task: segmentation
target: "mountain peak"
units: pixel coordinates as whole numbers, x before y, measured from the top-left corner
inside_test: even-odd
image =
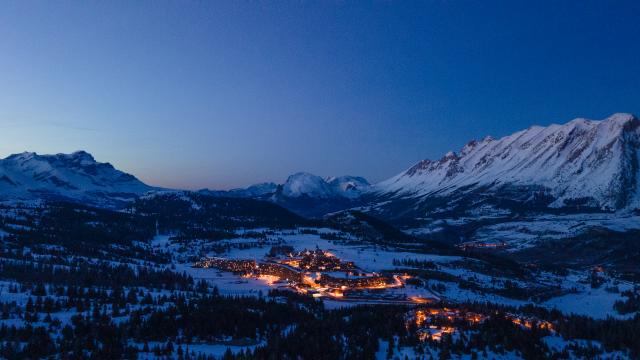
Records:
[[[614,129],[619,129],[624,132],[634,131],[640,127],[640,121],[635,115],[628,113],[616,113],[606,119],[601,123],[607,124],[609,128]]]
[[[610,116],[606,119],[603,121],[606,121],[618,123],[622,123],[622,124],[636,120],[637,122],[637,118],[634,114],[628,113],[615,113]]]
[[[369,190],[371,186],[367,180],[362,177],[354,176],[350,176],[328,177],[324,179],[319,176],[304,172],[300,172],[289,176],[287,180],[282,187],[282,194],[287,197],[296,198],[304,196],[315,198],[357,198],[364,192]]]
[[[350,176],[328,177],[324,178],[307,172],[297,172],[287,177],[286,181],[281,185],[270,182],[257,184],[244,188],[239,188],[226,191],[206,190],[201,190],[201,192],[215,196],[230,197],[263,198],[268,197],[273,200],[297,199],[301,200],[305,198],[327,200],[336,199],[344,201],[345,199],[349,200],[357,198],[364,192],[369,191],[372,187],[368,181],[362,177],[354,176]]]
[[[331,191],[328,185],[321,177],[305,172],[299,172],[289,176],[283,186],[282,192],[284,196],[296,198],[303,196],[316,197],[323,198],[330,197]]]
[[[37,156],[39,156],[36,154],[38,153],[25,151],[21,153],[12,154],[6,157],[4,160],[9,160],[9,159],[13,160],[24,161],[32,159]]]
[[[27,161],[35,159],[42,159],[46,160],[51,159],[70,160],[78,162],[82,162],[84,164],[93,163],[97,163],[93,156],[89,153],[83,150],[79,150],[69,154],[62,153],[58,153],[54,155],[40,155],[35,152],[31,152],[25,151],[21,153],[12,154],[8,156],[5,160],[10,160]]]
[[[71,154],[70,155],[71,158],[81,160],[81,161],[96,162],[94,157],[89,153],[83,150],[78,150],[80,151],[76,151]]]

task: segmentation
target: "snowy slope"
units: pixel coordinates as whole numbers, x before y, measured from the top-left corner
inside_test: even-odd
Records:
[[[71,154],[41,155],[30,152],[12,155],[0,161],[0,200],[19,199],[54,198],[80,201],[96,205],[110,205],[127,200],[154,189],[143,183],[133,176],[115,169],[111,164],[96,162],[92,155],[82,150]]]
[[[479,141],[471,141],[461,149],[459,153],[449,152],[438,161],[424,160],[402,173],[375,186],[373,193],[400,198],[439,196],[443,197],[458,191],[470,191],[482,187],[486,192],[498,191],[506,186],[528,188],[532,196],[539,194],[552,197],[549,207],[558,207],[577,202],[606,209],[640,208],[639,183],[640,121],[631,114],[616,114],[602,121],[576,119],[563,125],[551,125],[547,127],[534,126],[497,140],[487,137]]]

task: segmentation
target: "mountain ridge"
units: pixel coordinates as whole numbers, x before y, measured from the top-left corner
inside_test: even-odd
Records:
[[[498,139],[489,136],[468,142],[457,152],[450,151],[438,160],[422,160],[395,176],[373,185],[358,177],[323,178],[306,173],[297,173],[290,176],[284,184],[278,185],[271,183],[269,189],[256,196],[254,186],[241,190],[232,190],[226,193],[272,200],[296,211],[319,216],[322,211],[337,211],[351,207],[367,209],[385,218],[408,217],[416,218],[453,209],[457,212],[480,208],[494,213],[516,208],[546,212],[568,209],[575,211],[614,211],[640,208],[640,177],[639,173],[640,122],[635,115],[624,113],[616,113],[603,120],[575,119],[563,124],[535,125]],[[318,207],[317,211],[311,213],[302,207]]]
[[[271,182],[259,183],[243,188],[236,188],[229,190],[215,190],[203,189],[198,191],[204,193],[216,196],[241,197],[271,197],[304,198],[304,197],[328,199],[331,198],[345,198],[350,199],[357,198],[363,193],[369,190],[371,185],[364,177],[345,175],[337,177],[328,177],[324,178],[307,172],[297,172],[287,177],[286,181],[282,184],[278,184]]]
[[[321,216],[327,213],[352,208],[368,209],[386,218],[403,217],[422,217],[451,208],[467,210],[488,205],[493,211],[506,205],[543,209],[559,209],[567,207],[608,211],[640,208],[640,120],[634,115],[619,112],[603,120],[575,119],[564,124],[531,127],[497,139],[490,136],[468,142],[457,152],[450,151],[438,160],[422,160],[397,175],[373,185],[364,178],[356,176],[322,177],[304,172],[292,173],[283,184],[265,183],[229,190],[200,190],[199,193],[220,197],[252,198],[272,201],[306,216]],[[147,192],[162,189],[145,184],[134,176],[115,169],[110,163],[99,163],[85,150],[69,154],[41,155],[31,152],[14,154],[0,160],[0,200],[17,199],[59,198],[107,206],[118,206]]]
[[[574,202],[580,202],[587,206],[598,207],[604,210],[615,210],[640,207],[638,164],[640,141],[640,120],[631,114],[615,114],[601,121],[579,118],[562,125],[533,126],[496,140],[491,137],[469,142],[457,153],[451,151],[438,160],[422,160],[405,171],[375,185],[373,193],[393,198],[424,198],[450,195],[456,191],[470,191],[483,186],[486,192],[496,190],[502,186],[531,187],[531,197],[536,193],[554,198],[548,205],[555,208],[560,208]]]
[[[157,188],[145,184],[134,176],[116,169],[109,163],[101,163],[96,161],[92,155],[85,151],[77,151],[70,154],[41,155],[34,152],[26,152],[10,155],[4,159],[0,159],[0,199],[6,200],[56,199],[78,201],[100,206],[113,207]]]

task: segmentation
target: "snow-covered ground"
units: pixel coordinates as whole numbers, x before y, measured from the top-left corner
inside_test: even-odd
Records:
[[[345,245],[338,241],[321,239],[318,235],[312,234],[279,235],[287,245],[293,246],[296,251],[307,249],[313,250],[317,247],[323,250],[329,251],[344,261],[351,261],[364,270],[372,272],[394,269],[393,259],[416,259],[426,261],[432,261],[438,263],[446,263],[459,260],[459,257],[405,252],[397,252],[389,250],[384,250],[378,246],[366,244],[358,245]],[[224,257],[235,258],[262,259],[269,248],[253,248],[249,249],[233,249]]]
[[[562,239],[578,235],[593,227],[605,228],[615,231],[640,230],[640,216],[629,213],[617,213],[615,214],[586,214],[564,215],[545,215],[525,220],[502,223],[483,227],[477,231],[474,238],[479,242],[502,242],[507,244],[507,250],[512,251],[534,246],[541,241]]]
[[[190,264],[180,264],[176,266],[176,271],[182,272],[186,272],[196,279],[203,279],[208,281],[209,283],[218,287],[220,293],[224,295],[251,295],[256,296],[260,294],[266,295],[270,289],[274,289],[276,286],[270,285],[266,280],[257,278],[248,278],[240,277],[229,272],[225,272],[214,269],[193,268]]]
[[[613,308],[614,302],[625,299],[618,292],[610,292],[606,290],[608,283],[596,288],[591,288],[589,284],[585,284],[579,280],[578,276],[568,276],[565,280],[568,286],[572,286],[576,288],[577,292],[558,297],[553,298],[543,303],[544,306],[557,309],[567,314],[573,313],[580,315],[586,315],[594,318],[601,319],[611,316],[618,318],[631,318],[634,314],[620,315]],[[627,282],[620,282],[617,286],[621,292],[627,290],[632,289],[633,285]]]
[[[633,288],[633,284],[613,279],[603,274],[605,281],[599,288],[592,288],[588,280],[589,272],[571,272],[567,277],[546,273],[537,273],[536,278],[532,280],[513,279],[499,274],[492,276],[475,271],[468,264],[477,261],[455,256],[446,256],[399,251],[387,247],[350,240],[323,240],[320,234],[334,231],[329,229],[300,229],[296,231],[277,231],[266,229],[238,231],[238,238],[214,242],[196,241],[186,246],[171,241],[169,235],[157,235],[148,246],[154,249],[171,252],[174,262],[164,265],[156,264],[155,267],[166,267],[178,272],[185,272],[198,280],[203,279],[216,286],[222,295],[265,296],[271,288],[286,288],[285,284],[271,283],[266,279],[241,277],[231,273],[212,269],[194,268],[188,258],[201,255],[220,256],[231,258],[263,260],[273,245],[290,245],[297,251],[319,248],[330,252],[344,261],[351,261],[366,272],[377,272],[407,267],[398,265],[397,261],[414,260],[435,263],[436,271],[458,279],[472,282],[479,285],[480,289],[461,288],[457,282],[432,279],[426,279],[426,287],[408,284],[401,288],[386,289],[385,294],[392,296],[438,297],[455,302],[474,301],[484,301],[515,306],[530,303],[526,300],[518,300],[498,295],[489,290],[502,287],[507,280],[522,287],[534,285],[560,286],[560,288],[575,291],[537,304],[551,309],[555,308],[565,313],[576,313],[598,318],[613,316],[619,318],[628,318],[634,315],[619,316],[613,309],[614,302],[623,299],[619,293]],[[241,345],[221,343],[189,344],[189,351],[222,358],[228,347],[234,353],[261,345]],[[0,300],[8,302],[15,302],[23,308],[30,297],[30,292],[9,292],[9,287],[17,284],[0,280]],[[345,301],[324,299],[325,308],[331,309],[369,303],[365,300]],[[70,323],[76,309],[51,313],[51,318],[59,320],[63,326]],[[416,354],[413,348],[394,348],[394,356],[415,358]],[[551,346],[562,348],[570,344],[559,337],[551,336],[544,340]],[[0,321],[0,324],[22,326],[28,323],[14,316]],[[503,359],[518,358],[514,353],[496,354],[487,351],[487,359]],[[389,343],[383,339],[380,343],[378,358],[386,358]],[[143,288],[144,292],[151,291],[154,298],[164,295],[171,295],[169,291],[155,291]],[[142,359],[153,359],[157,357],[152,352],[141,354]],[[265,231],[266,237],[248,237],[252,233]],[[31,325],[47,326],[42,317]],[[568,217],[568,221],[585,221],[583,217]],[[114,318],[114,322],[125,321],[126,315]],[[213,245],[224,249],[222,253],[210,249]],[[630,217],[625,226],[632,226],[634,219]],[[437,357],[438,351],[431,348],[431,355]],[[466,354],[453,358],[470,359]],[[621,220],[612,222],[618,225],[626,222]],[[618,288],[618,292],[610,291],[614,286]],[[604,220],[593,216],[593,221]],[[131,310],[137,309],[137,305],[132,305]],[[139,265],[127,263],[134,268]],[[143,344],[136,344],[141,350]]]
[[[619,314],[612,308],[615,301],[625,299],[618,293],[608,291],[604,289],[613,286],[615,280],[605,277],[607,282],[597,289],[592,289],[588,281],[589,272],[575,272],[568,276],[560,276],[545,272],[539,273],[535,279],[525,281],[497,275],[493,276],[477,272],[464,266],[459,257],[396,251],[365,243],[354,244],[342,241],[326,240],[316,234],[294,233],[290,232],[277,232],[271,236],[281,245],[290,245],[296,251],[319,248],[330,252],[344,261],[352,261],[363,270],[369,272],[397,269],[394,260],[417,260],[434,262],[439,272],[445,273],[462,280],[471,281],[479,285],[480,289],[461,288],[458,283],[431,279],[427,279],[428,289],[416,287],[409,285],[399,289],[387,289],[389,295],[399,295],[427,297],[438,297],[455,302],[484,301],[515,306],[531,303],[531,301],[511,298],[499,295],[489,289],[500,289],[508,281],[524,288],[534,286],[551,287],[563,289],[566,294],[537,304],[551,309],[555,308],[565,313],[573,313],[602,318],[609,316],[620,318],[628,318]],[[192,268],[188,261],[176,264],[176,271],[185,271],[197,279],[204,279],[217,286],[222,294],[251,295],[266,294],[270,288],[284,287],[284,284],[269,284],[266,280],[253,278],[244,278],[214,269]],[[234,245],[225,253],[207,252],[206,256],[220,256],[235,259],[263,260],[273,243],[269,238],[261,244],[257,239],[247,238],[236,238],[215,243],[219,245]],[[179,245],[170,243],[166,237],[160,236],[152,243],[156,246],[174,252]],[[328,308],[354,305],[342,301],[325,300]],[[623,282],[615,282],[620,291],[631,289],[633,284]],[[441,291],[435,292],[431,291],[438,284]],[[193,255],[199,253],[199,249],[192,248]],[[316,229],[321,234],[329,229]],[[241,247],[242,244],[250,244],[250,247]]]
[[[448,226],[461,226],[467,224],[490,220],[498,223],[492,223],[479,227],[473,235],[473,240],[467,243],[504,243],[506,251],[516,251],[535,246],[544,241],[559,240],[576,236],[592,228],[602,228],[622,232],[632,230],[640,230],[640,216],[630,212],[619,212],[615,213],[606,213],[555,215],[546,214],[515,220],[501,216],[472,216],[433,220],[420,227],[405,229],[406,233],[418,236],[423,236],[441,231]]]

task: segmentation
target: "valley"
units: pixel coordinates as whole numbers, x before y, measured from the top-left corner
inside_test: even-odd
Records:
[[[638,286],[602,269],[567,269],[561,272],[516,266],[497,257],[447,247],[427,250],[418,239],[392,245],[372,230],[378,228],[363,221],[338,226],[337,218],[320,227],[283,212],[256,219],[250,201],[202,197],[196,194],[183,193],[144,198],[125,213],[81,207],[72,204],[16,203],[2,207],[1,297],[3,310],[0,332],[6,340],[2,348],[3,354],[26,352],[45,355],[48,351],[71,351],[75,341],[90,341],[93,345],[85,348],[95,354],[149,358],[168,356],[228,358],[279,351],[331,358],[331,347],[352,352],[352,356],[383,357],[389,352],[417,357],[446,356],[463,358],[469,351],[486,353],[485,358],[543,356],[565,353],[633,357],[633,345],[626,340],[616,346],[604,333],[572,330],[575,322],[589,328],[637,326],[635,314],[621,309]],[[345,332],[340,344],[314,332],[329,326],[332,334]],[[100,334],[105,331],[119,333],[126,330],[130,335],[109,344]],[[362,340],[352,331],[364,325],[373,342],[361,349]],[[479,339],[498,330],[506,331],[507,343]],[[236,210],[233,218],[215,215],[221,201]],[[284,228],[265,226],[276,216],[293,222]],[[163,223],[162,208],[172,212],[174,224]],[[324,349],[295,347],[298,342],[316,343]],[[537,349],[533,352],[521,345],[524,338]],[[244,319],[242,328],[236,327],[237,319]],[[163,234],[170,225],[175,229]]]

